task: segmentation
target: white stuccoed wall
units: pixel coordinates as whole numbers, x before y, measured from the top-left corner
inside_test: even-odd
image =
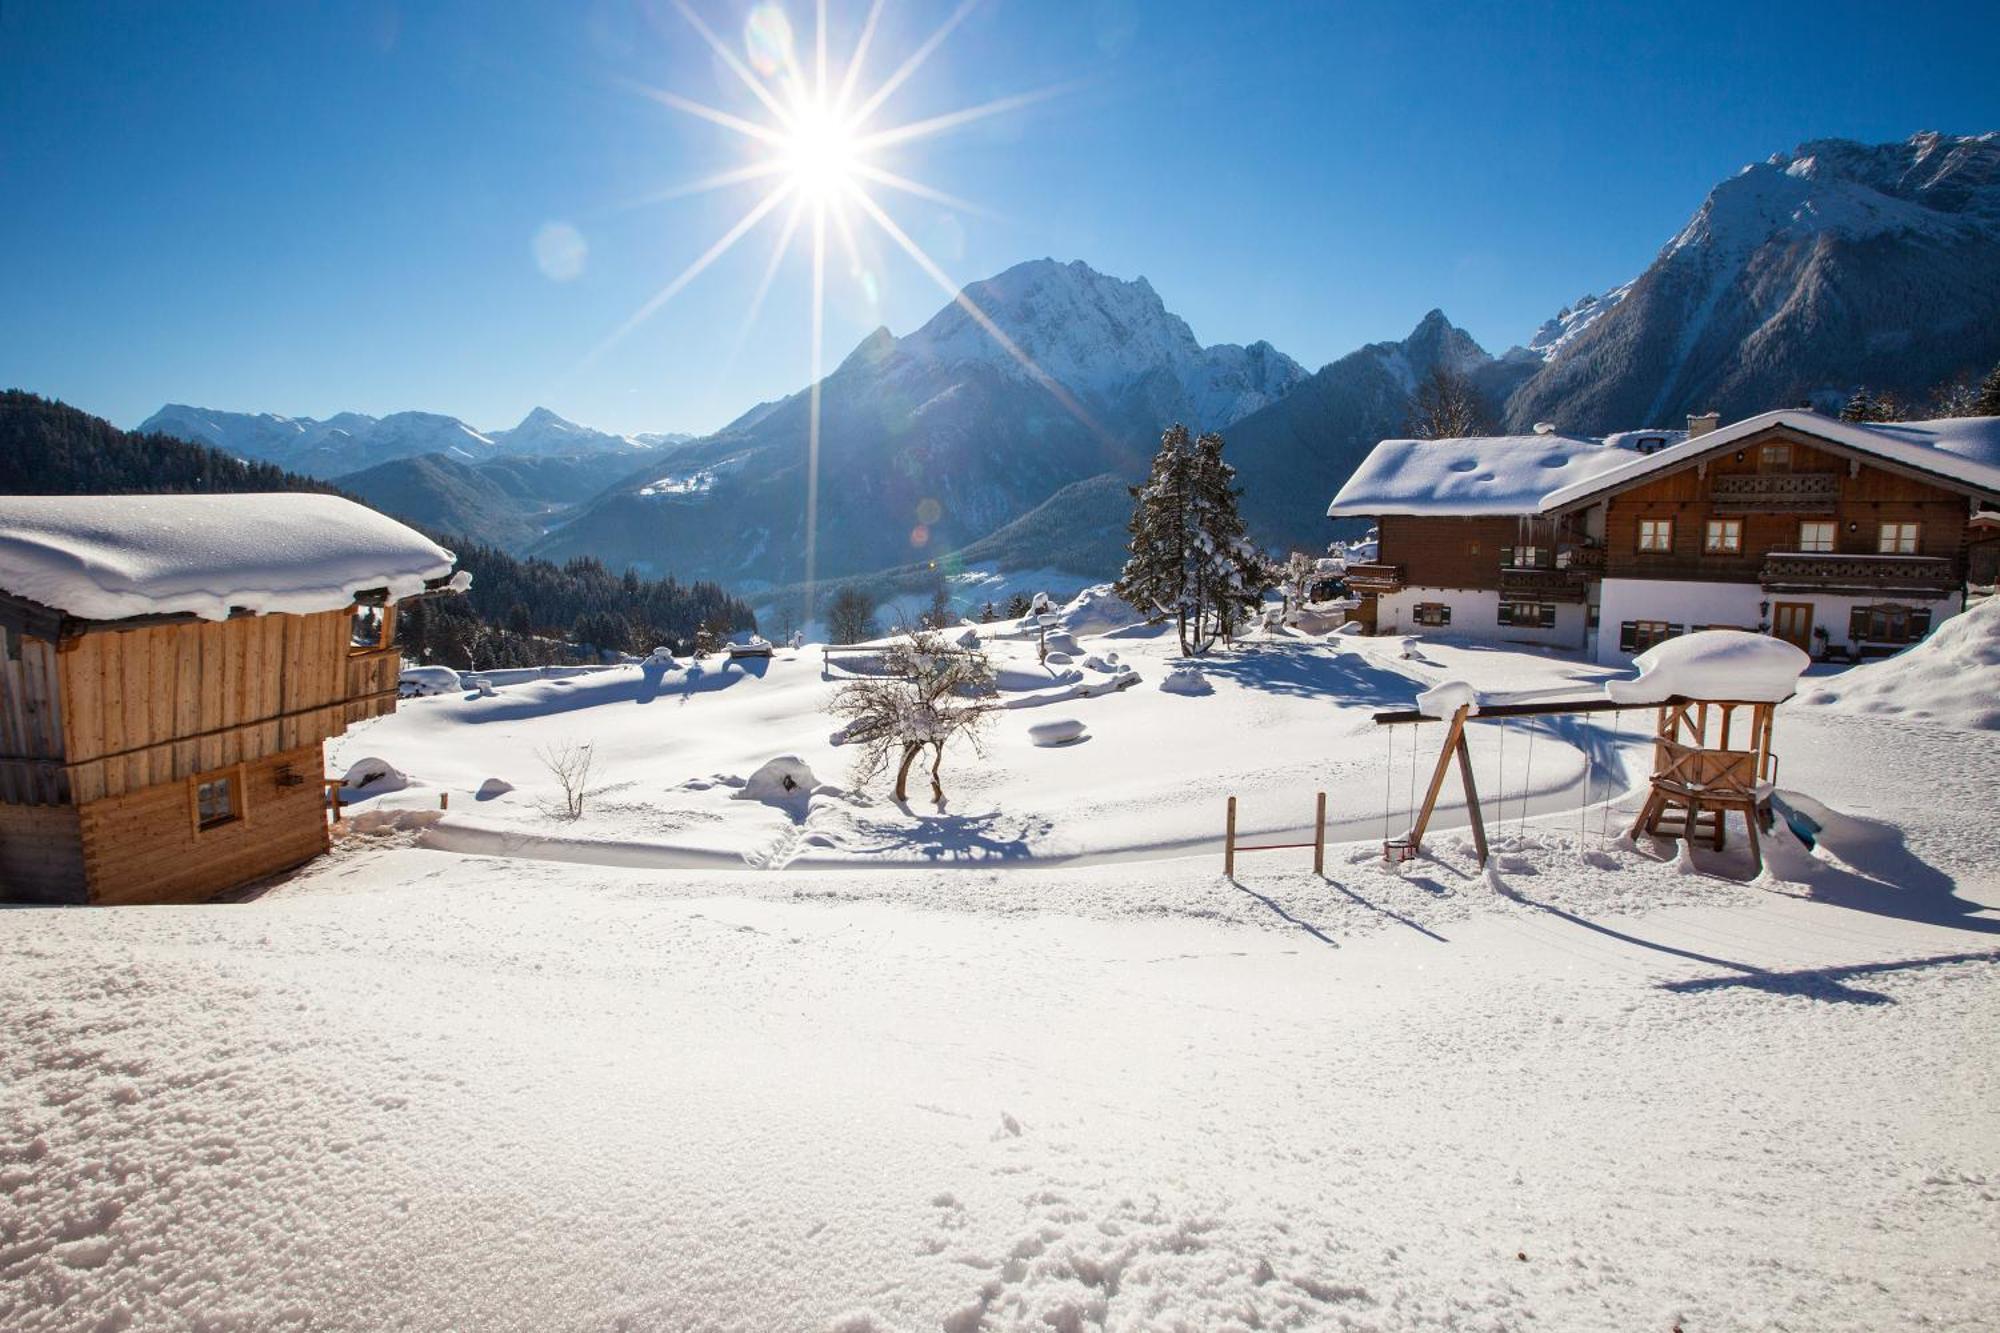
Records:
[[[1584,648],[1585,608],[1581,603],[1556,602],[1556,625],[1548,629],[1531,629],[1499,624],[1498,611],[1501,599],[1496,590],[1428,588],[1408,588],[1377,599],[1377,633],[1436,634],[1487,642],[1538,644],[1580,651]],[[1419,626],[1414,615],[1417,604],[1425,602],[1438,602],[1451,607],[1451,624],[1442,628]]]
[[[1963,597],[1957,593],[1938,599],[1891,593],[1859,595],[1820,593],[1772,594],[1757,585],[1673,580],[1607,579],[1600,582],[1601,616],[1594,657],[1602,665],[1626,665],[1633,656],[1619,651],[1620,627],[1627,620],[1660,620],[1692,628],[1697,625],[1730,625],[1753,629],[1768,621],[1768,612],[1759,610],[1761,603],[1804,602],[1813,605],[1816,624],[1827,629],[1831,645],[1846,645],[1852,608],[1887,603],[1930,608],[1933,627],[1963,609]]]

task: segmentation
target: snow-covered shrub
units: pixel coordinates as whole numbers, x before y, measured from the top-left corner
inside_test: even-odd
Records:
[[[834,695],[830,711],[850,720],[835,739],[862,747],[855,774],[856,786],[865,786],[897,758],[895,799],[906,802],[908,774],[914,762],[927,748],[932,752],[931,776],[934,801],[944,802],[940,773],[944,748],[953,737],[963,735],[979,750],[979,732],[993,708],[994,675],[984,652],[956,647],[941,632],[921,630],[883,648],[884,675],[846,682]]]

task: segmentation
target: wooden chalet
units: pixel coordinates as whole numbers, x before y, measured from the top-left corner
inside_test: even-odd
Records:
[[[403,525],[347,500],[322,495],[0,497],[0,900],[115,904],[195,901],[304,862],[328,846],[323,744],[352,723],[394,711],[397,692],[396,603],[465,584],[452,574],[453,555]]]
[[[1544,464],[1551,475],[1581,464],[1582,474],[1533,491],[1534,477],[1522,477],[1534,437],[1415,443],[1443,454],[1414,454],[1407,441],[1384,441],[1329,510],[1337,517],[1376,507],[1381,540],[1378,564],[1350,567],[1350,587],[1375,596],[1377,632],[1438,630],[1479,638],[1557,644],[1615,664],[1665,639],[1700,628],[1736,628],[1774,634],[1820,657],[1855,657],[1897,650],[1958,611],[1993,561],[1985,537],[2000,501],[2000,418],[1859,425],[1804,411],[1782,411],[1718,427],[1712,417],[1691,419],[1689,432],[1633,432],[1586,443],[1552,435]],[[1447,483],[1404,506],[1398,489],[1420,489],[1442,463]],[[1468,494],[1458,477],[1494,476],[1493,495]]]

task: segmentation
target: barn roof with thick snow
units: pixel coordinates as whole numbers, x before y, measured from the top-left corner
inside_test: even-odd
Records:
[[[1627,432],[1616,445],[1594,438],[1546,434],[1438,439],[1434,440],[1392,439],[1379,442],[1330,503],[1328,517],[1372,517],[1386,515],[1468,516],[1535,513],[1550,490],[1586,481],[1640,457],[1627,443],[1642,434],[1671,435],[1667,432]]]
[[[1807,410],[1782,410],[1763,413],[1702,434],[1660,451],[1636,457],[1614,469],[1567,482],[1549,494],[1540,508],[1546,511],[1573,507],[1706,457],[1771,428],[1784,427],[1854,453],[1961,488],[2000,496],[2000,418],[1984,417],[1896,423],[1850,423]]]
[[[360,594],[382,593],[391,601],[412,596],[451,578],[454,554],[400,522],[346,499],[327,494],[275,494],[0,497],[0,590],[82,620],[115,620],[144,615],[188,614],[219,621],[236,612],[307,614],[345,608]]]

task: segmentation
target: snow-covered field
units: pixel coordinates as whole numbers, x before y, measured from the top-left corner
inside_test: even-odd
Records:
[[[1834,706],[1780,708],[1781,787],[1824,827],[1818,854],[1779,836],[1756,883],[1688,873],[1665,846],[1616,842],[1648,719],[1471,728],[1497,859],[1483,877],[1452,830],[1398,874],[1379,862],[1381,827],[1407,819],[1412,737],[1424,780],[1440,728],[1374,728],[1367,718],[1454,674],[1488,689],[1594,691],[1604,673],[1555,656],[1392,640],[1275,640],[1203,665],[1209,693],[1167,694],[1168,643],[1135,635],[1082,639],[1073,681],[1031,677],[1027,644],[1003,640],[1011,688],[983,760],[951,754],[945,812],[832,793],[782,805],[733,797],[765,760],[797,754],[824,784],[846,785],[816,651],[751,665],[624,669],[412,701],[337,746],[330,771],[379,757],[410,779],[355,806],[378,829],[250,901],[199,908],[0,912],[0,1327],[11,1329],[1383,1329],[1989,1328],[2000,1287],[2000,971],[2000,859],[1990,811],[2000,769],[1991,731]],[[1249,832],[1298,831],[1324,788],[1338,838],[1322,880],[1303,851],[1257,853],[1220,875],[1222,802],[1237,794]],[[533,751],[586,740],[605,788],[575,824],[542,812],[553,791]],[[1063,716],[1086,724],[1087,741],[1041,749],[1025,728]],[[1114,651],[1140,682],[1075,698],[1115,676],[1081,664]]]

